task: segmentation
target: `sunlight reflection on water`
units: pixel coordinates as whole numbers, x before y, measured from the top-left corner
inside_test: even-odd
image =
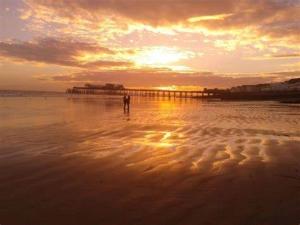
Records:
[[[41,98],[37,97],[28,98],[24,97],[8,98],[0,98],[0,116],[1,148],[5,150],[0,155],[3,159],[12,155],[24,154],[35,155],[48,154],[60,156],[80,155],[95,158],[114,157],[115,161],[125,162],[126,166],[141,168],[151,167],[151,171],[164,168],[172,169],[172,167],[188,168],[192,170],[215,170],[233,167],[249,163],[258,162],[264,163],[278,160],[284,156],[282,152],[274,152],[276,148],[291,156],[295,153],[296,147],[300,142],[300,107],[296,105],[285,105],[274,102],[203,102],[199,100],[187,99],[159,99],[133,98],[130,114],[123,113],[121,97],[76,97],[72,98],[64,97]],[[10,146],[14,146],[13,151]]]

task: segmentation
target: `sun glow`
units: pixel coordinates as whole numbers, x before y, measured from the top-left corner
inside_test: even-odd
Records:
[[[138,54],[135,56],[134,60],[137,65],[141,65],[162,66],[169,65],[173,63],[177,62],[183,59],[186,59],[191,58],[193,53],[189,52],[182,51],[174,48],[161,47],[157,47],[155,48],[147,49],[142,51]]]
[[[171,86],[163,86],[155,87],[154,89],[162,90],[169,91],[173,91],[177,90],[177,86],[173,85]]]
[[[171,86],[164,86],[154,87],[154,89],[169,91],[181,91],[185,90],[186,92],[186,90],[191,91],[196,91],[203,90],[203,87],[197,86],[181,86],[173,85]]]

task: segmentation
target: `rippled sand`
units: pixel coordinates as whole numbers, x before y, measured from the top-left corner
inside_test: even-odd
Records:
[[[114,97],[69,98],[65,97],[1,97],[0,102],[0,224],[7,225],[144,225],[294,225],[300,224],[300,106],[281,104],[274,102],[203,102],[191,99],[171,101],[139,98],[133,98],[131,113],[123,113],[121,99]]]

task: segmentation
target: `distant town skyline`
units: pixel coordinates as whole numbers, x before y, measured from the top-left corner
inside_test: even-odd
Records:
[[[55,90],[63,90],[71,86],[89,83],[105,83],[110,82],[123,84],[127,87],[140,87],[185,88],[205,87],[227,88],[244,84],[252,84],[283,81],[300,76],[300,2],[296,0],[169,0],[83,0],[0,0],[0,89]]]

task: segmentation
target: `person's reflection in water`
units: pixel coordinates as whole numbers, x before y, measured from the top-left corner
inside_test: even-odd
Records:
[[[130,121],[130,110],[125,110],[124,113],[124,118],[126,121]]]

